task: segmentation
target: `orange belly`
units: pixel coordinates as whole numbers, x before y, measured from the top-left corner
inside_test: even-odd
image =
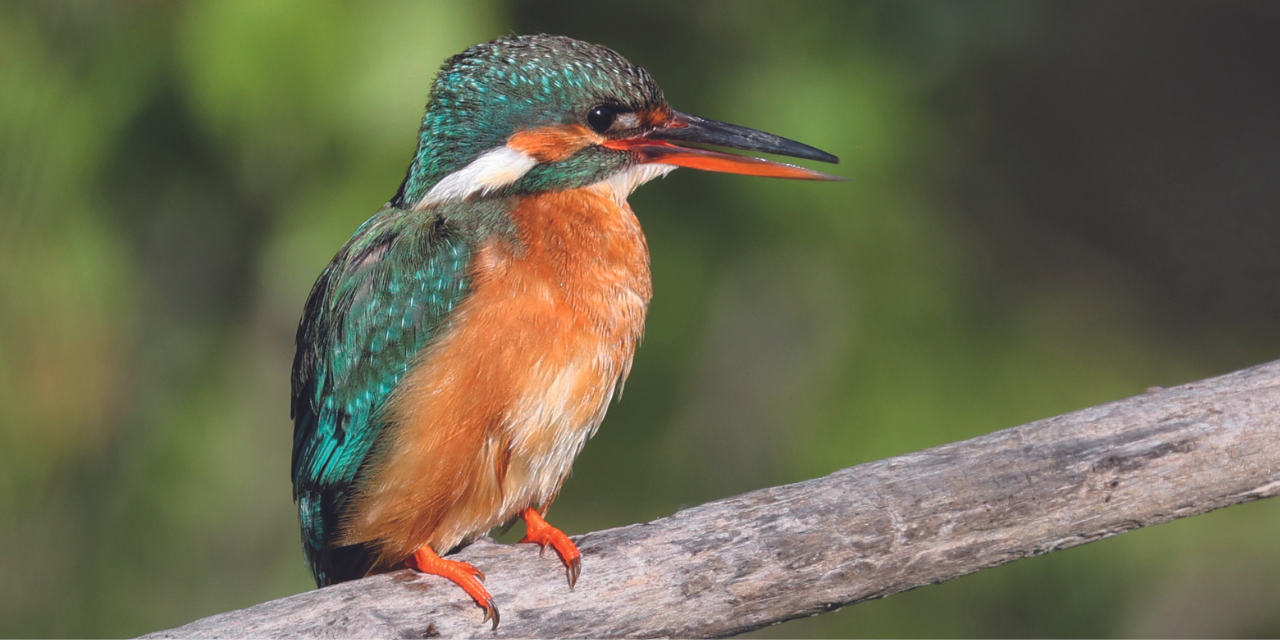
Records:
[[[367,543],[379,551],[375,570],[392,567],[425,544],[442,554],[533,507],[545,511],[556,496],[578,452],[599,425],[617,385],[625,379],[642,330],[651,290],[647,246],[634,214],[605,184],[527,197],[513,214],[518,238],[492,240],[480,247],[472,264],[472,291],[394,393],[386,414],[392,424],[346,514],[340,544]]]

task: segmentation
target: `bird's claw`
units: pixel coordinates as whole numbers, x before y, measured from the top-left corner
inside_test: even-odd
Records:
[[[549,544],[547,540],[543,538],[535,539],[531,539],[527,533],[522,539],[517,542],[517,544],[537,544],[540,548],[539,553],[539,557],[545,557],[545,552]]]
[[[572,559],[565,562],[566,568],[566,574],[570,590],[572,591],[581,572],[581,559],[580,555],[576,555]]]
[[[547,547],[551,546],[561,558],[566,568],[566,574],[570,589],[573,589],[581,572],[581,553],[569,537],[561,531],[550,525],[534,509],[526,509],[522,514],[526,524],[526,534],[519,542],[524,543],[534,543],[540,546],[540,557],[544,555]]]
[[[492,629],[496,630],[499,624],[500,614],[492,598],[490,598],[483,603],[476,603],[481,606],[485,613],[481,624],[492,619]]]
[[[440,558],[430,547],[424,547],[414,553],[405,564],[424,573],[441,576],[453,582],[463,589],[485,613],[483,622],[492,620],[494,630],[499,624],[499,613],[492,597],[482,584],[486,577],[483,572],[468,563]]]

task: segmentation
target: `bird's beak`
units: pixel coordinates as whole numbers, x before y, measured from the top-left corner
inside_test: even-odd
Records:
[[[704,170],[747,175],[807,180],[844,180],[844,178],[789,164],[694,147],[680,146],[667,141],[715,145],[751,151],[765,152],[830,163],[839,163],[838,157],[815,148],[783,137],[748,128],[698,117],[673,111],[671,119],[665,124],[639,137],[611,140],[602,143],[606,147],[628,151],[638,156],[643,163],[659,163]]]

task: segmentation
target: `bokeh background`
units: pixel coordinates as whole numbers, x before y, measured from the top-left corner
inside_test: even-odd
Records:
[[[845,184],[796,183],[680,171],[631,198],[651,242],[656,296],[626,395],[585,450],[553,514],[570,534],[646,520],[721,496],[788,482],[1280,357],[1280,7],[1268,2],[696,2],[213,0],[115,2],[12,0],[0,4],[0,636],[129,636],[313,588],[302,562],[289,484],[288,381],[296,322],[312,281],[347,236],[395,192],[408,163],[429,82],[442,60],[470,44],[508,33],[552,32],[606,44],[651,70],[678,109],[788,135],[839,154]],[[761,636],[1280,636],[1280,501],[1264,501],[1121,536],[755,633]]]

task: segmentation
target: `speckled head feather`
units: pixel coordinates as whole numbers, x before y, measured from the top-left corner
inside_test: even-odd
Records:
[[[393,205],[416,202],[444,177],[463,167],[487,151],[501,146],[513,133],[534,126],[584,124],[587,111],[596,104],[612,104],[633,112],[668,109],[662,91],[646,71],[608,48],[560,36],[538,35],[506,37],[476,45],[446,61],[434,82],[420,132],[417,152]],[[521,191],[579,186],[601,179],[627,162],[625,155],[590,147],[575,155],[534,169],[512,190]]]

